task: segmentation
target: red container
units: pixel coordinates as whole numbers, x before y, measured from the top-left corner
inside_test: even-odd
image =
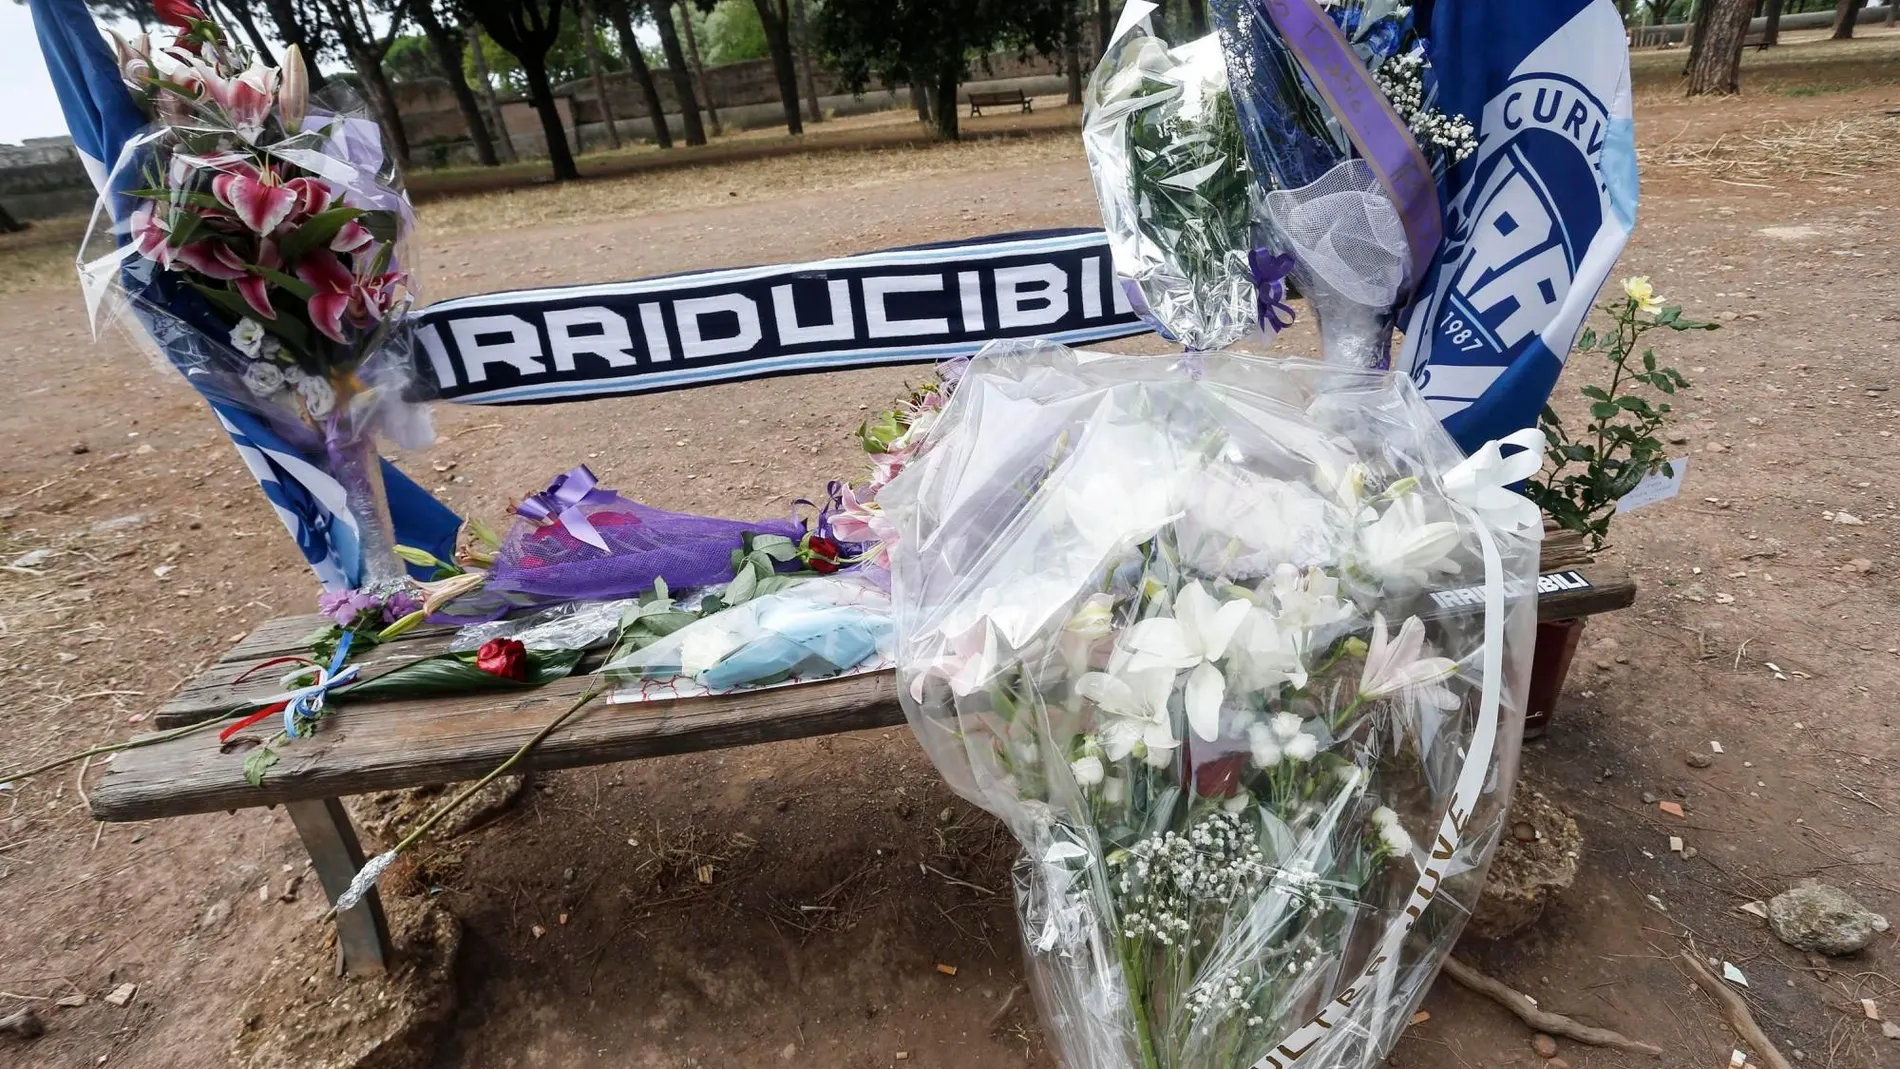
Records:
[[[1534,739],[1543,735],[1555,710],[1582,635],[1586,618],[1538,622],[1523,738]]]

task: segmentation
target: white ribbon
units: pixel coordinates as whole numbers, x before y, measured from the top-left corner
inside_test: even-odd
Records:
[[[1442,481],[1448,495],[1478,514],[1484,522],[1497,529],[1541,539],[1543,526],[1541,510],[1530,500],[1509,488],[1535,475],[1541,469],[1547,444],[1543,433],[1535,428],[1526,428],[1502,439],[1489,441],[1444,475]],[[1505,445],[1521,447],[1519,451],[1507,457],[1501,451]]]

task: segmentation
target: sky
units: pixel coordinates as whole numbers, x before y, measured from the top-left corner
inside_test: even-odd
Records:
[[[28,8],[8,0],[0,0],[0,142],[17,143],[26,138],[66,134],[66,126],[40,51]]]

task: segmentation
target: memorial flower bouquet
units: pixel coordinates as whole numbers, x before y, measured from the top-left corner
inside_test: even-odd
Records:
[[[123,81],[153,121],[116,163],[82,256],[81,272],[96,325],[106,303],[139,319],[168,360],[216,401],[256,414],[287,439],[327,455],[358,528],[360,586],[384,593],[402,583],[375,446],[379,432],[409,447],[431,438],[424,409],[401,400],[409,379],[409,337],[403,315],[416,297],[407,245],[415,219],[378,127],[345,88],[312,98],[299,50],[288,48],[281,68],[269,67],[226,36],[203,11],[185,0],[159,6],[170,32],[115,40]]]
[[[1504,487],[1540,454],[1461,456],[1405,378],[1315,363],[1209,352],[1170,360],[1077,353],[1049,343],[1000,343],[973,363],[918,454],[878,498],[898,534],[892,558],[902,701],[918,737],[953,787],[1006,822],[1025,847],[1015,884],[1031,977],[1062,1064],[1070,1069],[1373,1065],[1399,1033],[1475,900],[1511,788],[1534,619],[1537,509]]]

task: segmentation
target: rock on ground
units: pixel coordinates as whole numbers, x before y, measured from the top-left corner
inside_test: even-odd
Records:
[[[1576,877],[1583,839],[1575,820],[1521,778],[1516,786],[1504,833],[1490,867],[1478,903],[1464,933],[1472,938],[1499,939],[1514,935],[1538,921],[1549,901],[1569,887]]]
[[[239,1034],[232,1046],[232,1064],[240,1069],[421,1069],[434,1064],[436,1052],[457,1012],[456,960],[462,938],[461,923],[443,907],[426,899],[385,897],[396,957],[388,975],[377,977],[337,977],[336,952],[331,926],[313,922],[273,959],[244,1006]]]
[[[1768,905],[1770,926],[1780,940],[1800,949],[1835,956],[1855,953],[1870,944],[1878,932],[1887,930],[1889,924],[1885,918],[1868,910],[1844,891],[1830,885],[1816,883],[1791,889],[1773,898]]]

